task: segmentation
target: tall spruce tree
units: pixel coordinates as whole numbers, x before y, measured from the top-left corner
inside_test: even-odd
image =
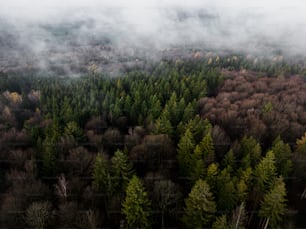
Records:
[[[265,194],[264,198],[261,204],[259,212],[259,216],[264,217],[265,217],[265,224],[264,228],[267,228],[270,224],[272,228],[276,228],[281,221],[282,221],[282,217],[285,213],[286,209],[286,191],[285,184],[282,178],[283,177],[281,177],[276,180],[275,184],[267,194]]]
[[[151,204],[147,194],[141,181],[135,174],[130,180],[126,190],[126,197],[123,203],[123,206],[122,211],[126,218],[127,223],[130,229],[131,228],[150,228],[151,226],[150,216],[151,214],[151,207],[150,209]]]
[[[188,228],[199,229],[205,226],[209,226],[214,218],[214,215],[216,211],[216,204],[214,200],[213,194],[211,193],[209,185],[204,181],[200,179],[196,182],[188,196],[185,202],[186,206],[184,210],[183,221],[187,229]]]

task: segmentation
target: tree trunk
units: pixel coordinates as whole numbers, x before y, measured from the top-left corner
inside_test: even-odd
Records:
[[[267,229],[269,222],[269,218],[270,220],[269,216],[266,221],[264,229]]]
[[[235,229],[238,229],[239,224],[242,211],[244,203],[243,201],[242,204],[240,206],[239,211],[239,215],[238,215],[235,227]]]

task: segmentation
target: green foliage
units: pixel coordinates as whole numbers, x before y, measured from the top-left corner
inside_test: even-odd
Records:
[[[117,212],[121,208],[129,228],[168,227],[181,227],[177,219],[182,217],[186,228],[246,228],[250,226],[257,226],[254,212],[258,212],[264,224],[277,228],[285,211],[285,194],[284,183],[277,176],[289,177],[293,171],[296,178],[287,182],[289,202],[296,199],[296,191],[305,188],[305,175],[306,135],[298,140],[296,152],[292,155],[290,147],[286,142],[290,142],[304,131],[303,104],[287,104],[295,99],[293,95],[280,94],[274,98],[284,99],[284,104],[273,103],[266,97],[259,99],[264,105],[252,105],[261,95],[275,96],[274,88],[282,89],[279,84],[289,88],[290,94],[302,81],[297,77],[255,79],[252,72],[239,73],[236,84],[235,72],[230,73],[220,94],[215,98],[199,98],[216,95],[224,79],[219,70],[226,73],[231,69],[240,70],[244,68],[276,74],[298,72],[297,67],[284,64],[269,66],[265,63],[256,64],[239,57],[213,58],[209,65],[206,59],[176,61],[164,60],[157,65],[145,61],[135,68],[128,68],[113,78],[95,73],[75,78],[64,77],[4,76],[0,80],[0,158],[2,162],[0,176],[2,183],[1,190],[3,202],[1,206],[0,222],[10,228],[22,227],[22,217],[11,212],[23,212],[25,223],[30,227],[43,228],[37,217],[52,213],[49,205],[47,214],[41,201],[55,195],[58,189],[52,178],[66,176],[62,179],[61,196],[51,204],[58,212],[60,227],[123,227],[118,223],[122,216]],[[22,95],[22,104],[10,103],[3,92],[7,90],[14,95]],[[144,186],[137,177],[133,177],[132,159],[138,176],[146,177],[146,187],[155,204],[151,204]],[[297,220],[302,214],[302,205],[292,201],[291,206],[298,211]],[[42,183],[33,180],[42,179],[49,195],[35,195],[41,193]],[[272,140],[280,132],[284,141],[279,137],[273,142],[271,151],[266,151]],[[40,95],[31,102],[29,93],[34,90]],[[92,173],[92,184],[85,178]],[[271,86],[275,83],[275,87],[266,89],[260,84]],[[151,219],[163,221],[151,225]],[[181,201],[184,197],[186,206],[183,210]],[[86,213],[79,218],[79,209]],[[213,141],[220,142],[220,146],[214,146]],[[305,101],[301,92],[299,101]],[[261,146],[267,154],[263,156]],[[131,151],[124,151],[125,146]],[[49,215],[44,222],[49,222]],[[180,190],[186,195],[181,196]]]
[[[244,169],[251,166],[252,166],[253,169],[258,163],[261,157],[261,149],[260,144],[252,137],[250,137],[244,136],[240,143],[240,153],[242,157],[242,164]]]
[[[267,113],[271,112],[273,109],[273,104],[270,102],[269,102],[265,104],[262,109],[262,112]]]
[[[238,199],[237,191],[232,177],[231,176],[230,171],[227,169],[223,169],[220,173],[217,178],[217,202],[218,210],[227,212],[231,211],[234,207]]]
[[[112,185],[115,191],[121,193],[125,190],[129,180],[131,177],[133,173],[132,165],[128,160],[128,158],[125,152],[118,150],[117,150],[111,160],[112,164]]]
[[[218,217],[217,217],[215,222],[213,223],[212,228],[213,229],[229,229],[231,228],[228,224],[226,215],[222,215]]]
[[[290,173],[292,169],[291,152],[290,146],[282,141],[280,137],[279,137],[273,142],[272,151],[274,152],[275,156],[276,166],[278,174],[284,176],[282,177],[287,177]]]
[[[213,140],[210,133],[209,132],[195,148],[194,153],[195,160],[203,160],[206,166],[207,166],[214,161],[215,155],[215,151],[213,143]]]
[[[214,215],[216,211],[216,203],[215,205],[213,194],[211,193],[209,185],[204,181],[200,179],[196,182],[188,196],[185,202],[186,206],[184,210],[183,221],[185,224],[186,228],[200,229],[206,226],[209,226],[214,218]]]
[[[206,134],[208,134],[211,130],[212,126],[208,120],[207,119],[203,119],[198,115],[195,116],[195,117],[187,121],[187,123],[183,123],[181,122],[178,126],[178,131],[180,136],[185,133],[186,129],[190,129],[191,132],[195,141],[196,142],[200,142]]]
[[[242,172],[240,178],[237,183],[236,185],[237,187],[237,191],[238,199],[241,201],[245,201],[247,197],[249,191],[250,191],[252,179],[252,174],[253,172],[251,168],[250,167],[243,171]]]
[[[228,168],[235,169],[236,167],[236,159],[233,151],[232,149],[228,151],[224,157],[222,161],[222,165],[224,168]]]
[[[72,121],[70,122],[68,122],[64,130],[64,135],[72,136],[79,142],[81,142],[85,140],[85,135],[84,137],[83,131],[76,122]]]
[[[255,168],[254,174],[256,178],[256,183],[262,191],[264,191],[268,190],[273,186],[276,176],[275,157],[273,151],[268,151],[266,155]]]
[[[150,209],[151,204],[149,199],[148,198],[146,191],[145,191],[142,183],[138,177],[134,175],[130,180],[126,190],[126,197],[123,203],[122,213],[125,215],[129,228],[150,228],[151,224],[150,218],[151,212],[151,207]]]
[[[195,146],[193,137],[191,133],[190,129],[187,129],[184,134],[181,138],[178,144],[177,155],[177,159],[181,175],[185,176],[189,176],[190,175],[194,160],[193,159],[193,151]]]
[[[276,228],[278,224],[282,221],[282,217],[285,213],[286,209],[286,201],[287,201],[285,197],[286,195],[286,191],[285,184],[282,178],[278,178],[273,186],[270,191],[266,194],[265,195],[260,207],[259,213],[259,216],[264,217],[266,218],[266,222],[268,221],[272,228]]]
[[[174,132],[173,127],[169,118],[169,113],[166,111],[164,111],[159,119],[156,121],[154,133],[157,134],[166,134],[170,136],[172,136]]]
[[[217,90],[220,85],[223,81],[223,76],[218,73],[218,72],[214,70],[210,70],[206,75],[206,79],[208,92],[208,96],[215,96],[217,94]]]
[[[95,160],[93,171],[93,185],[96,191],[104,193],[110,192],[111,188],[111,182],[109,170],[108,165],[108,163],[103,154],[99,153],[98,153]]]
[[[214,163],[212,163],[208,166],[206,176],[206,180],[209,185],[214,192],[217,190],[219,170],[219,168],[218,164]]]

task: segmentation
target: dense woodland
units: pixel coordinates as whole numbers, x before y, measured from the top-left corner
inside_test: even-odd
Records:
[[[213,56],[206,58],[201,57],[179,60],[162,60],[157,63],[145,62],[141,65],[127,67],[115,77],[95,72],[94,68],[87,74],[78,78],[19,75],[0,73],[0,178],[1,206],[0,217],[1,228],[220,228],[286,228],[305,227],[306,201],[306,94],[305,71],[302,65],[278,60],[256,60],[241,56]]]

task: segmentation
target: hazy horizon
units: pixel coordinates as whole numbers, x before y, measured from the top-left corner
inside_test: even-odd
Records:
[[[35,57],[41,67],[47,66],[49,62],[63,63],[64,55],[75,51],[79,47],[85,54],[88,46],[92,47],[88,54],[98,52],[94,54],[106,58],[119,58],[113,52],[97,51],[92,46],[110,44],[114,50],[122,52],[121,56],[127,55],[144,50],[152,56],[160,50],[173,47],[181,47],[200,48],[217,51],[227,50],[260,56],[267,56],[281,53],[286,56],[305,56],[306,48],[304,44],[306,37],[306,3],[298,0],[287,1],[243,1],[239,0],[229,1],[222,0],[212,1],[201,1],[197,0],[185,1],[144,1],[134,0],[128,1],[118,0],[110,1],[86,0],[71,1],[47,0],[43,1],[35,0],[17,0],[5,1],[1,0],[0,15],[0,43],[2,52],[15,57],[30,58]],[[69,54],[69,58],[76,64],[84,61],[80,59],[83,53]]]

